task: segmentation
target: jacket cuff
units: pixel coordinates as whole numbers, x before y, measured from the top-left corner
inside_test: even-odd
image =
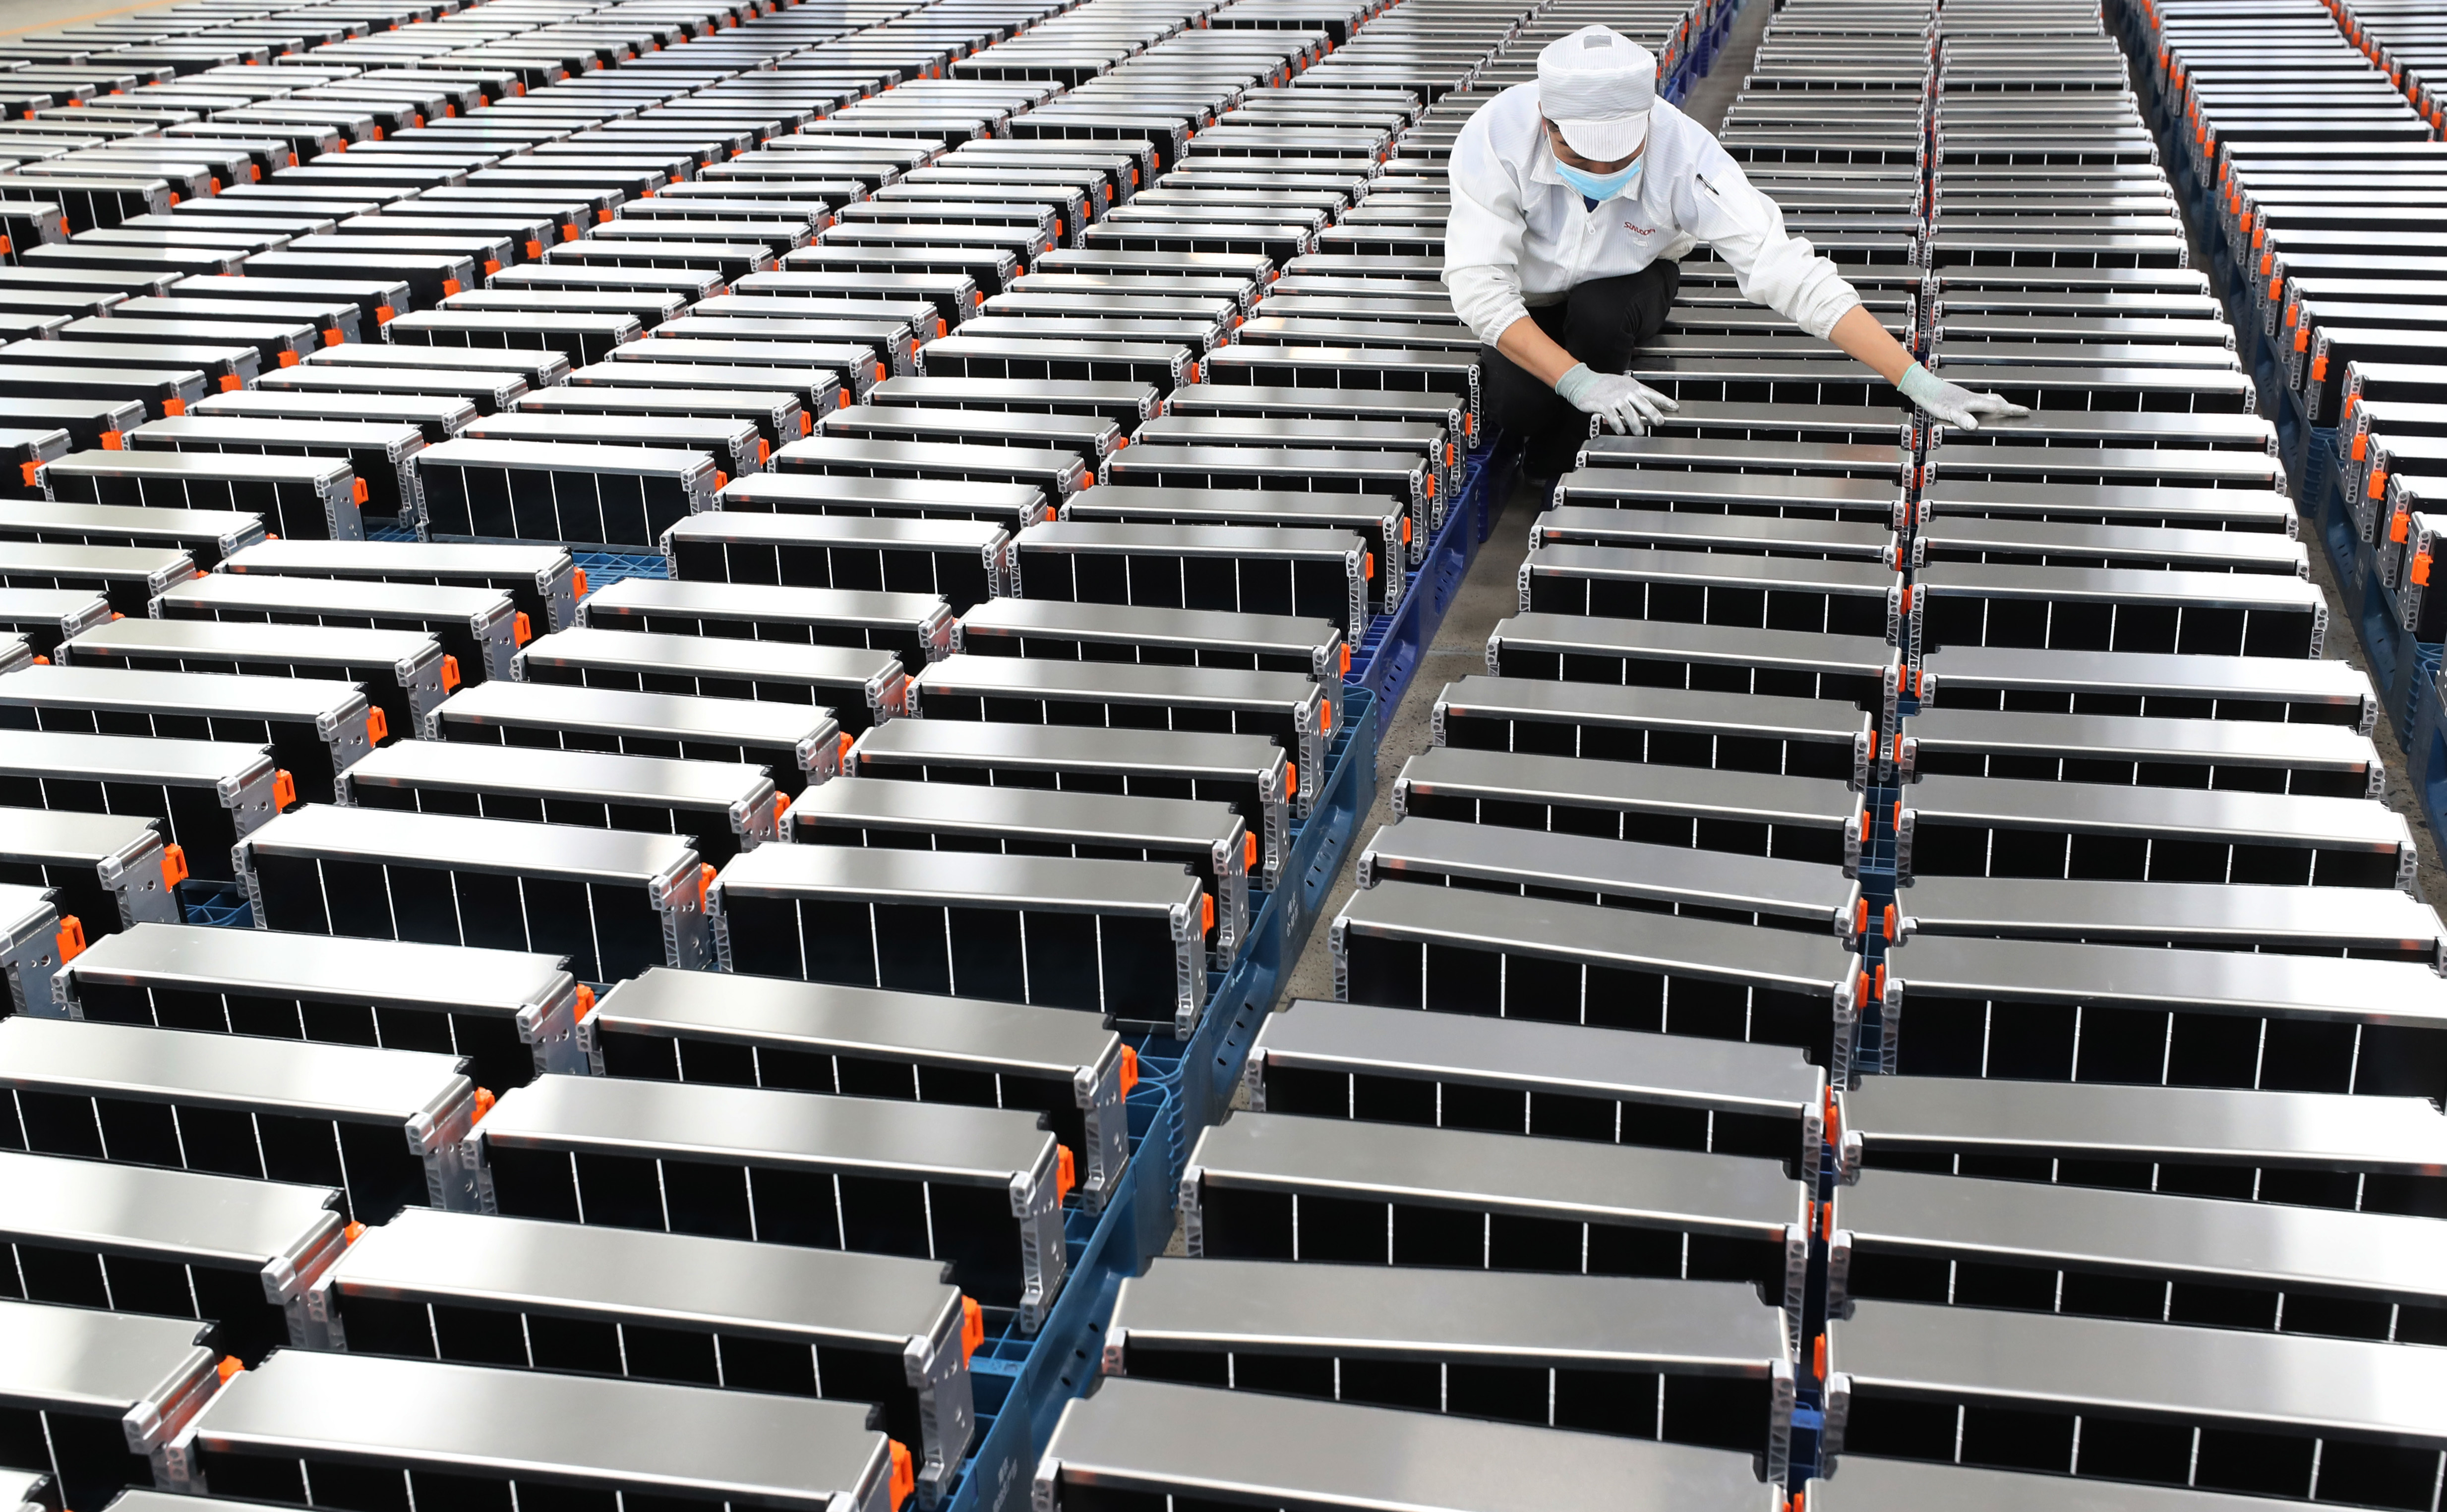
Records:
[[[1859,294],[1847,282],[1839,285],[1840,293],[1821,302],[1811,313],[1805,328],[1815,337],[1826,340],[1834,326],[1849,312],[1863,304]]]

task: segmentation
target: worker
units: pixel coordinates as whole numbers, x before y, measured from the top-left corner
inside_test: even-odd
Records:
[[[1527,440],[1529,476],[1548,480],[1570,467],[1596,417],[1618,433],[1643,434],[1679,402],[1625,374],[1635,350],[1663,328],[1678,289],[1679,259],[1703,240],[1736,275],[1742,293],[1868,366],[1932,419],[1970,429],[1982,419],[2028,414],[2020,406],[1936,378],[1887,332],[1831,262],[1785,232],[1781,210],[1752,185],[1714,137],[1676,107],[1656,98],[1653,54],[1608,28],[1591,25],[1542,49],[1536,81],[1508,87],[1468,119],[1451,154],[1444,277],[1457,313],[1480,339],[1487,421]]]

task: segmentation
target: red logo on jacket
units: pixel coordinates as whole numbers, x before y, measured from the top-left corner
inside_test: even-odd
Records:
[[[1642,227],[1627,220],[1622,223],[1623,228],[1634,232],[1641,236],[1648,236],[1656,234],[1654,228]]]

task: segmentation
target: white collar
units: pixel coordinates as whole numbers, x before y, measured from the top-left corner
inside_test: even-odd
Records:
[[[1556,164],[1543,122],[1538,124],[1535,134],[1532,156],[1527,168],[1528,178],[1533,181],[1556,187],[1569,187],[1556,170]]]

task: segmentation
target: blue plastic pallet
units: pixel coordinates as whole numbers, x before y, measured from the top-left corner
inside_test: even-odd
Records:
[[[1049,1440],[1062,1406],[1085,1388],[1100,1365],[1103,1330],[1122,1278],[1140,1270],[1145,1257],[1162,1250],[1171,1231],[1171,1184],[1165,1147],[1180,1138],[1173,1089],[1143,1081],[1129,1100],[1132,1162],[1128,1177],[1103,1213],[1092,1217],[1073,1208],[1064,1215],[1068,1269],[1063,1291],[1037,1334],[1021,1334],[1011,1323],[990,1335],[970,1359],[977,1424],[976,1446],[941,1504],[954,1512],[1021,1512],[1028,1506],[1030,1480],[1040,1448]]]
[[[1225,1108],[1259,1022],[1271,1009],[1283,974],[1299,955],[1334,877],[1375,797],[1378,704],[1370,691],[1356,687],[1346,690],[1344,726],[1329,749],[1326,786],[1307,820],[1296,828],[1281,887],[1261,896],[1248,947],[1230,972],[1221,974],[1190,1042],[1150,1036],[1136,1043],[1142,1082],[1129,1102],[1132,1165],[1128,1179],[1102,1216],[1065,1215],[1072,1266],[1062,1295],[1040,1332],[1031,1337],[1006,1326],[972,1357],[981,1435],[945,1503],[948,1512],[1024,1512],[1032,1471],[1066,1404],[1086,1389],[1100,1370],[1103,1337],[1121,1282],[1165,1248],[1171,1235],[1178,1181],[1195,1137]]]
[[[630,577],[664,578],[669,576],[669,560],[658,553],[628,553],[572,550],[575,566],[584,575],[589,592]],[[420,539],[412,528],[395,520],[368,528],[367,539],[379,541],[412,542]]]
[[[2406,751],[2419,752],[2418,731],[2425,700],[2434,703],[2441,646],[2419,641],[2402,624],[2400,598],[2380,570],[2375,543],[2362,541],[2340,482],[2333,430],[2312,431],[2296,501],[2305,525],[2326,555],[2339,585],[2338,623],[2331,623],[2330,635],[2350,625],[2363,652],[2365,663],[2391,726]]]
[[[1141,1067],[1158,1066],[1178,1092],[1182,1125],[1190,1136],[1213,1123],[1227,1106],[1258,1025],[1271,1010],[1286,973],[1297,961],[1375,795],[1380,704],[1368,690],[1346,688],[1344,727],[1329,748],[1326,785],[1309,817],[1296,830],[1281,886],[1262,896],[1254,913],[1250,945],[1211,998],[1196,1034],[1186,1045],[1166,1038],[1140,1042]],[[1174,1151],[1172,1174],[1177,1177],[1188,1152],[1186,1138]]]
[[[185,924],[212,927],[252,928],[254,924],[251,902],[234,882],[191,879],[178,883],[177,894]]]
[[[588,593],[627,578],[641,577],[660,579],[670,576],[670,560],[659,554],[647,554],[573,551],[576,568],[584,575]]]
[[[1346,684],[1363,687],[1377,695],[1380,709],[1397,709],[1426,648],[1432,643],[1479,548],[1487,539],[1517,469],[1520,452],[1496,431],[1467,459],[1464,483],[1429,545],[1418,568],[1409,573],[1401,604],[1392,613],[1374,617],[1354,654]]]

